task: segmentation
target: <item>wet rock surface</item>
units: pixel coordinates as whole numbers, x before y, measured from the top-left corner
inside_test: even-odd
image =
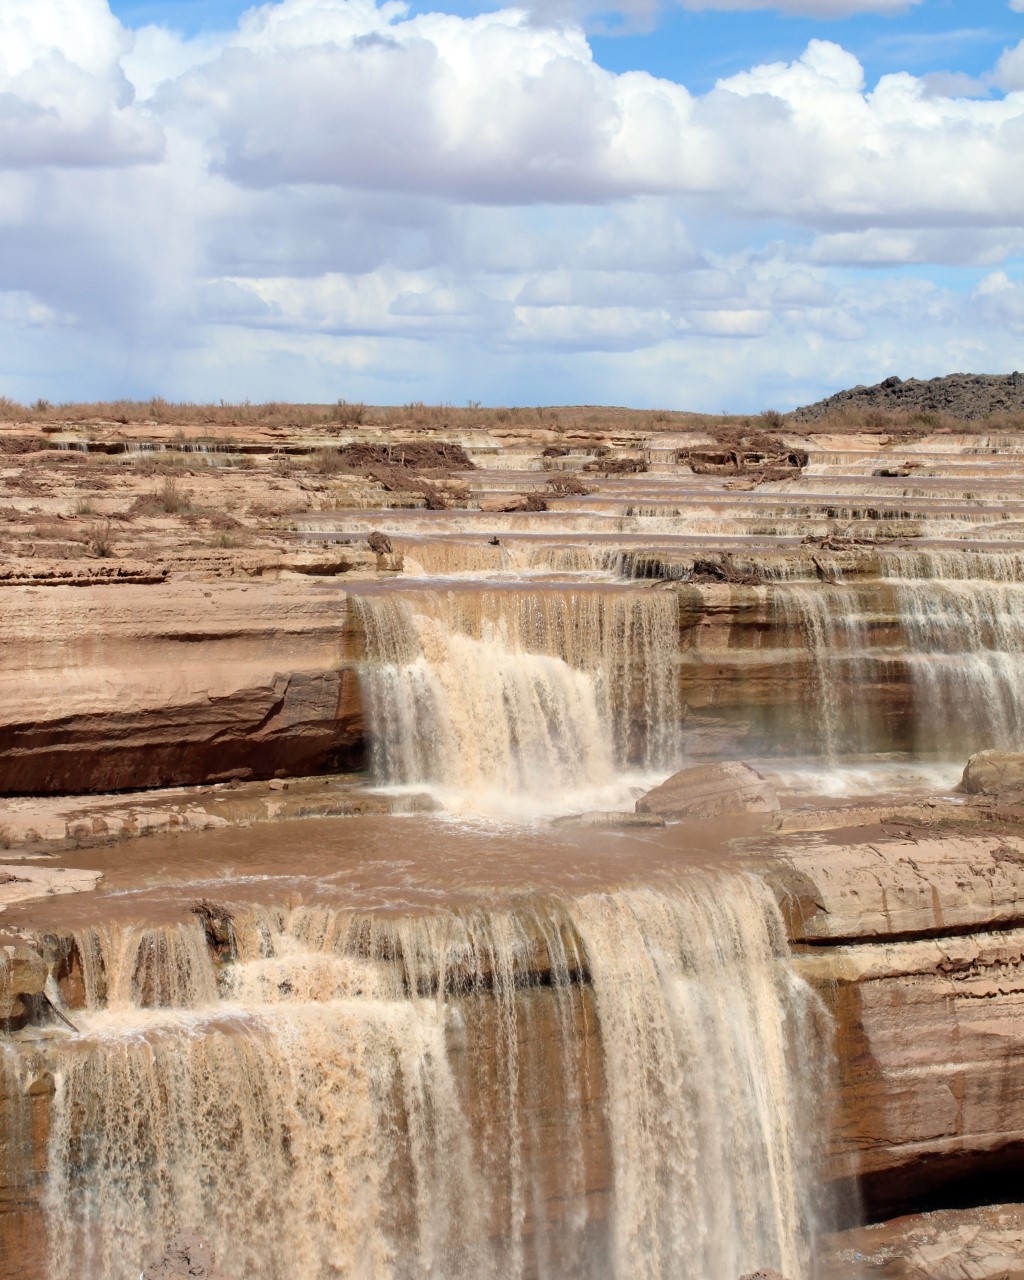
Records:
[[[1024,1275],[1024,1205],[1008,1204],[961,1210],[946,1210],[901,1218],[893,1222],[849,1230],[826,1239],[818,1254],[820,1280],[863,1280],[876,1276],[891,1280],[1020,1280]]]
[[[53,1077],[44,1049],[73,1034],[42,998],[66,999],[73,1019],[115,963],[69,941],[117,922],[139,955],[126,979],[147,1018],[171,1001],[165,961],[186,938],[186,968],[230,961],[245,911],[301,912],[354,903],[415,922],[447,903],[605,890],[627,863],[646,882],[739,862],[771,884],[796,953],[793,970],[810,980],[834,1018],[838,1067],[827,1173],[836,1186],[856,1177],[871,1214],[897,1214],[970,1179],[1012,1181],[1024,1166],[1024,850],[1019,747],[1024,431],[1003,417],[1024,399],[1019,379],[966,377],[856,389],[785,420],[737,421],[596,412],[591,422],[525,417],[329,425],[0,424],[0,518],[6,535],[0,567],[0,844],[8,847],[0,887],[12,929],[2,1010],[30,1067],[4,1085],[5,1124],[25,1110],[21,1147],[32,1168],[8,1168],[0,1202],[0,1276],[43,1276],[41,1201]],[[684,752],[701,766],[671,777],[624,813],[639,788],[569,800],[560,782],[528,856],[518,839],[489,836],[464,857],[453,826],[373,825],[453,801],[444,787],[369,790],[367,775],[339,776],[368,764],[372,646],[390,626],[404,670],[432,668],[429,780],[437,781],[442,730],[460,742],[439,689],[464,689],[480,641],[535,660],[528,678],[481,664],[477,703],[541,706],[531,722],[561,726],[541,775],[560,776],[581,688],[604,689],[595,723],[617,729],[586,738],[602,780],[635,769],[649,783],[668,756],[649,751],[654,705],[678,707]],[[559,1064],[565,1027],[577,1027],[589,1093],[551,1109],[538,1140],[551,1144],[549,1206],[559,1204],[558,1108],[572,1104],[582,1115],[588,1196],[607,1213],[611,1159],[602,1125],[593,976],[577,937],[537,937],[526,927],[528,1032],[540,1101]],[[918,1279],[1011,1276],[1018,1223],[1011,1207],[991,1217],[923,1220],[836,1243],[835,1280],[865,1273]],[[903,780],[839,797],[828,790],[853,760],[878,762],[877,752],[969,762],[962,791]],[[453,988],[489,992],[500,979],[488,941],[472,973],[465,957],[452,967]],[[214,1263],[186,1240],[145,1275],[205,1274]],[[501,743],[499,717],[461,758],[515,758],[525,720]],[[580,1010],[556,1006],[553,957],[568,938]],[[786,789],[787,758],[819,763],[824,794]],[[352,822],[350,853],[336,857],[325,831]],[[260,988],[289,999],[292,975],[275,982],[271,964]],[[505,785],[503,822],[520,822],[513,785]],[[420,610],[420,631],[399,627],[401,610]],[[222,839],[219,857],[189,851]],[[482,1056],[501,1060],[497,1030]]]
[[[670,819],[708,819],[730,814],[772,813],[780,807],[778,798],[771,784],[758,772],[745,764],[724,762],[680,770],[636,802],[636,814],[655,814]]]
[[[160,1257],[146,1266],[139,1280],[229,1280],[228,1275],[217,1267],[214,1252],[209,1244],[193,1233],[183,1231],[170,1242]]]

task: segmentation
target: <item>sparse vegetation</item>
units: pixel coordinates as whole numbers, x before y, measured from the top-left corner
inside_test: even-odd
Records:
[[[189,495],[184,491],[176,478],[166,476],[156,496],[156,504],[158,509],[168,514],[181,514],[190,510],[191,506]]]
[[[346,470],[342,457],[341,451],[336,448],[323,448],[317,450],[313,456],[313,468],[319,475],[333,475]]]
[[[115,538],[111,521],[107,520],[102,524],[94,524],[89,532],[88,545],[90,552],[95,556],[101,558],[108,558],[114,554]]]
[[[364,403],[351,403],[341,398],[336,403],[331,411],[331,420],[337,423],[345,425],[359,425],[364,421],[367,410]]]
[[[572,496],[586,496],[595,491],[586,485],[575,475],[571,473],[562,473],[548,478],[546,482],[554,495],[559,497]]]

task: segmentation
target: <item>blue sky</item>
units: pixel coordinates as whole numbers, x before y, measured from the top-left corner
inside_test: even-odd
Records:
[[[1021,14],[1013,12],[1003,0],[927,0],[898,14],[855,14],[826,20],[780,14],[770,8],[746,12],[694,11],[667,5],[652,23],[594,17],[586,23],[595,57],[604,66],[617,72],[640,69],[682,81],[695,90],[708,89],[717,78],[740,71],[760,61],[789,60],[799,55],[810,39],[826,34],[857,55],[870,79],[897,70],[922,72],[956,70],[978,76],[993,65],[1001,52],[1024,34]],[[250,5],[236,0],[117,0],[109,7],[128,27],[160,22],[185,34],[229,30]],[[491,6],[453,0],[449,4],[411,3],[410,12],[426,13],[438,9],[468,17]],[[609,27],[619,26],[616,34],[603,34]]]
[[[0,8],[0,96],[17,107],[0,125],[0,393],[26,400],[116,396],[481,401],[486,403],[607,402],[721,411],[789,407],[858,381],[1024,364],[1024,0],[623,0],[615,10],[584,0],[533,0],[529,14],[466,0],[397,6],[374,0],[278,0],[253,12],[232,0],[6,0]]]

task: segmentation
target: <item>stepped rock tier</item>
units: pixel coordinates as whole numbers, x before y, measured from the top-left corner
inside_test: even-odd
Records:
[[[858,1253],[895,1276],[1005,1277],[1024,1219],[1011,1199],[1024,1167],[1024,430],[1017,380],[965,376],[933,384],[889,381],[782,419],[733,420],[607,410],[212,411],[167,421],[29,415],[0,429],[0,1280],[128,1280],[193,1267],[224,1280],[735,1280],[750,1275],[853,1280]]]

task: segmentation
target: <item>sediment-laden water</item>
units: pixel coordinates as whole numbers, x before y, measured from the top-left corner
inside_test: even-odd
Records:
[[[678,761],[680,710],[677,671],[679,629],[677,597],[669,590],[580,583],[535,587],[477,584],[469,590],[438,584],[432,590],[388,592],[353,597],[366,639],[367,657],[364,673],[376,771],[382,782],[438,786],[481,807],[505,802],[563,809],[574,791],[614,787],[625,769],[667,773]]]
[[[505,906],[402,916],[364,916],[320,906],[241,912],[231,925],[230,957],[215,965],[201,922],[75,940],[79,954],[92,956],[79,1032],[51,1049],[54,1076],[47,1201],[52,1277],[134,1280],[154,1244],[185,1226],[208,1234],[229,1274],[260,1280],[406,1277],[730,1280],[761,1265],[804,1277],[814,1211],[815,1124],[827,1038],[815,999],[789,969],[780,917],[766,888],[747,875],[693,871],[668,884],[571,898],[528,898]]]

